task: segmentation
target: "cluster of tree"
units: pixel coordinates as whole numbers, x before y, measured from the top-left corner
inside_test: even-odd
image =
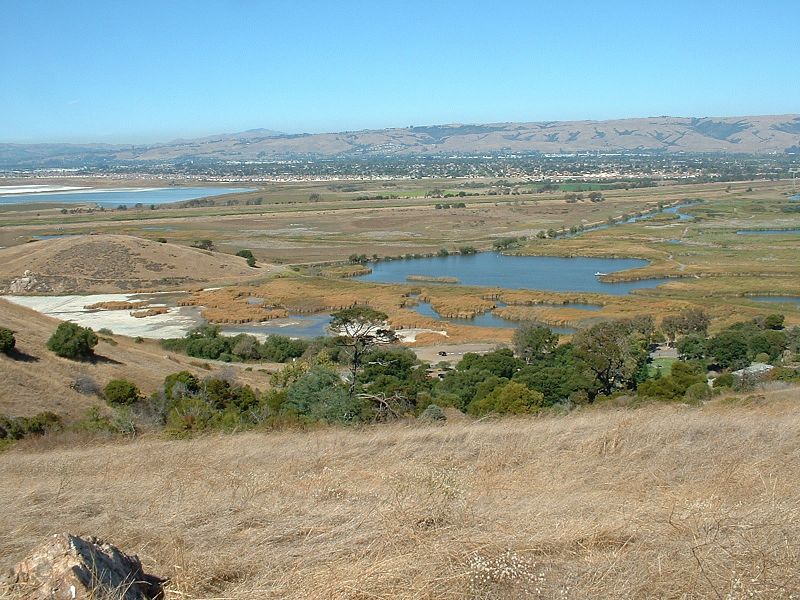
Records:
[[[466,208],[466,204],[463,202],[458,202],[456,203],[438,203],[435,205],[435,209]]]
[[[493,241],[493,248],[496,250],[503,250],[517,247],[524,238],[514,237],[507,237]]]
[[[602,193],[598,191],[592,191],[594,192],[590,192],[588,196],[590,201],[594,203],[603,202],[605,199]]]
[[[251,250],[247,249],[244,249],[237,251],[236,256],[240,257],[245,258],[247,263],[249,267],[256,267],[256,260]]]
[[[365,264],[369,261],[369,257],[365,254],[354,254],[349,255],[348,260],[351,264]]]
[[[685,360],[703,361],[711,366],[722,369],[736,370],[744,368],[753,362],[774,363],[779,361],[786,350],[796,353],[800,350],[800,326],[787,330],[783,327],[784,319],[783,315],[774,314],[734,324],[710,337],[700,332],[690,332],[678,341],[676,346],[681,357]]]
[[[218,325],[204,325],[190,331],[184,338],[174,338],[161,340],[161,346],[166,350],[183,353],[193,357],[229,362],[242,361],[265,360],[271,362],[284,362],[302,356],[312,344],[308,341],[277,335],[270,335],[261,343],[255,336],[244,334],[233,336],[222,336]]]
[[[473,255],[477,253],[477,249],[475,247],[466,245],[464,246],[459,247],[459,253],[462,255]]]
[[[360,195],[355,198],[356,201],[381,200],[387,200],[398,199],[401,197],[395,194],[387,195],[377,194],[379,195]]]
[[[212,240],[206,239],[202,240],[195,240],[191,245],[191,247],[210,251],[214,250],[215,246]]]

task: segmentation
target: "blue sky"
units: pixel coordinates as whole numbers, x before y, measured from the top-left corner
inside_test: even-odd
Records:
[[[797,29],[797,0],[725,1],[531,1],[458,2],[402,0],[347,1],[143,0],[0,0],[0,141],[153,141],[262,127],[288,132],[319,132],[427,124],[619,118],[650,115],[715,116],[800,112],[800,85],[797,74],[800,45]]]

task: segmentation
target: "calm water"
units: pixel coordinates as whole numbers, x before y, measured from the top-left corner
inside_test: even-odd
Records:
[[[776,303],[785,304],[792,304],[796,305],[800,307],[800,296],[752,296],[747,298],[751,300],[758,302]]]
[[[556,257],[510,256],[492,252],[487,252],[469,256],[455,255],[443,257],[383,261],[372,264],[372,273],[358,278],[367,281],[389,283],[407,283],[408,275],[421,275],[433,277],[447,276],[458,278],[461,284],[466,285],[512,289],[533,289],[562,292],[588,292],[618,295],[624,295],[635,289],[653,288],[667,280],[651,279],[633,282],[603,283],[595,276],[595,272],[610,273],[647,266],[647,261],[639,259],[612,259],[577,257],[571,258]]]
[[[242,333],[253,335],[262,339],[270,335],[279,335],[294,338],[308,339],[328,335],[327,327],[331,319],[331,314],[316,314],[314,315],[290,316],[286,318],[275,319],[258,324],[250,324],[222,326],[221,331],[226,335],[236,335]]]
[[[163,204],[234,193],[254,191],[250,188],[192,187],[176,187],[174,188],[158,188],[138,189],[132,188],[115,190],[111,189],[45,193],[31,193],[4,195],[0,195],[0,204],[5,205],[32,203],[89,203],[107,207],[116,207],[120,205],[131,207],[138,203],[148,206],[152,204],[158,205]]]
[[[443,317],[433,309],[429,302],[420,302],[412,308],[419,314],[444,322],[468,326],[502,328],[518,328],[519,322],[512,321],[498,317],[490,310],[480,314],[471,319],[463,318],[455,318]],[[547,325],[543,325],[548,327],[556,333],[563,334],[571,334],[577,330],[570,328],[564,328]],[[504,303],[496,302],[498,307],[506,306]]]
[[[800,229],[766,229],[762,230],[740,230],[735,233],[742,235],[793,235],[800,234]]]

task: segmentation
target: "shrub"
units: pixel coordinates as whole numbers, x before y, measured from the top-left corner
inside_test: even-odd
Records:
[[[706,383],[699,382],[693,384],[687,388],[685,395],[685,400],[692,402],[699,402],[708,398],[710,395],[711,390]]]
[[[116,379],[109,382],[104,389],[104,394],[107,402],[112,405],[131,405],[137,403],[141,398],[141,394],[137,386],[133,383],[127,380],[120,379]]]
[[[245,258],[248,266],[252,267],[256,267],[256,260],[251,250],[245,249],[239,250],[236,254],[236,256]]]
[[[479,416],[490,413],[503,414],[521,414],[537,412],[543,405],[544,397],[542,393],[530,389],[526,386],[517,382],[511,381],[506,384],[496,388],[484,398],[472,402],[468,407],[470,413]]]
[[[713,385],[715,389],[718,388],[726,387],[730,388],[733,387],[735,380],[734,376],[730,373],[726,373],[719,376],[713,381]]]
[[[764,320],[764,326],[769,329],[775,330],[779,330],[783,328],[785,319],[784,315],[780,314],[771,314],[766,316]]]
[[[444,422],[447,418],[442,408],[435,404],[429,404],[425,409],[418,418],[423,421],[432,422]]]
[[[93,357],[93,348],[98,344],[98,338],[92,329],[82,327],[76,324],[68,322],[63,322],[58,327],[47,343],[47,347],[58,356],[75,360],[86,359]]]
[[[16,342],[14,335],[14,332],[4,327],[0,327],[0,352],[7,354],[9,353],[14,349]]]
[[[7,417],[0,415],[0,439],[9,440],[17,440],[28,436],[37,435],[43,435],[51,431],[60,429],[62,424],[59,416],[49,411],[44,411],[32,417]]]

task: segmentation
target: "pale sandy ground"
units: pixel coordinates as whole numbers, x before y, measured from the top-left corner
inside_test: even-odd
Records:
[[[461,344],[444,344],[412,348],[420,360],[433,364],[444,361],[452,363],[458,363],[465,353],[477,353],[481,354],[489,352],[499,347],[505,347],[505,344],[485,343],[465,343]],[[447,356],[441,356],[437,353],[441,351],[447,352]]]
[[[198,309],[193,307],[171,307],[168,313],[141,318],[131,317],[132,310],[88,310],[86,306],[102,302],[123,301],[134,301],[152,298],[152,294],[94,294],[96,295],[39,296],[3,296],[4,300],[33,309],[45,315],[97,330],[106,328],[119,335],[159,339],[184,337],[189,331],[203,322]],[[149,304],[147,308],[165,306],[157,301]]]

